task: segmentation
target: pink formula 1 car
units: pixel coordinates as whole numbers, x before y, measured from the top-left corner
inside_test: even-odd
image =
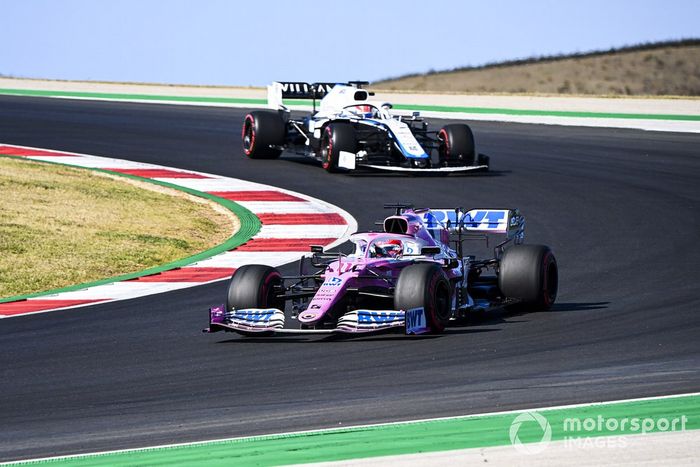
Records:
[[[263,265],[246,265],[236,270],[230,281],[226,305],[211,308],[208,332],[223,330],[248,335],[270,335],[282,333],[361,333],[393,331],[409,334],[438,333],[470,313],[508,306],[517,306],[532,310],[550,309],[556,298],[558,282],[557,262],[548,246],[523,244],[525,221],[516,209],[476,209],[465,212],[460,209],[415,209],[409,205],[386,205],[397,213],[385,219],[382,232],[355,233],[349,240],[355,245],[352,254],[324,253],[321,247],[312,247],[312,257],[302,258],[299,276],[284,277],[274,268]],[[494,234],[503,238],[494,249],[493,258],[481,259],[463,253],[463,241],[476,238],[487,239]]]

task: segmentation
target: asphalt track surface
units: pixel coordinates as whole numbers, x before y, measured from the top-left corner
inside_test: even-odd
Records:
[[[558,258],[561,288],[553,311],[521,314],[496,313],[436,337],[379,336],[359,339],[297,338],[255,339],[229,334],[202,335],[209,306],[224,301],[226,282],[127,301],[0,321],[0,460],[4,460],[276,432],[700,391],[700,247],[700,135],[480,122],[472,124],[481,151],[491,156],[493,170],[485,175],[430,177],[329,175],[313,163],[295,157],[261,162],[242,157],[239,128],[245,110],[31,98],[0,97],[0,138],[1,142],[110,156],[232,176],[283,187],[327,200],[351,212],[364,230],[385,215],[382,202],[407,201],[430,207],[519,207],[527,219],[526,241],[551,245]],[[295,273],[296,266],[287,266],[282,273]]]

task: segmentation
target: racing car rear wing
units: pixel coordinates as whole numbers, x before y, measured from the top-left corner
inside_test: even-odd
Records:
[[[524,237],[524,230],[525,222],[524,218],[517,209],[475,209],[464,212],[460,207],[456,209],[430,209],[420,213],[428,229],[445,228],[451,233],[475,232],[485,234],[505,234],[508,240],[514,240],[518,244]]]
[[[282,98],[307,99],[318,99],[323,97],[338,83],[317,83],[295,82],[274,82],[271,86],[279,85],[279,89],[281,90]]]
[[[325,97],[337,83],[323,82],[312,83],[300,82],[274,82],[267,86],[267,93],[268,107],[274,109],[284,109],[282,99],[299,99],[314,100],[315,107],[315,100]],[[365,85],[370,84],[365,81],[351,81],[347,83],[341,83],[361,89]]]
[[[283,99],[306,99],[313,100],[315,105],[315,101],[325,96],[334,87],[336,83],[319,83],[291,82],[275,82],[267,86],[267,99],[269,108],[277,110],[286,108],[283,104]]]

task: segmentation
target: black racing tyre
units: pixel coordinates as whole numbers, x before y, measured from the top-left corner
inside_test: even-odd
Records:
[[[558,287],[558,266],[553,253],[548,246],[540,245],[515,245],[505,250],[499,265],[498,283],[501,293],[507,298],[513,298],[521,301],[518,308],[526,308],[534,311],[539,310],[547,310],[553,305],[556,299]]]
[[[244,119],[242,130],[242,141],[244,154],[253,159],[270,159],[279,157],[282,152],[280,148],[274,148],[269,146],[281,146],[285,143],[286,124],[278,112],[272,111],[251,111]]]
[[[351,123],[341,122],[333,122],[325,127],[322,134],[320,152],[322,163],[322,167],[327,171],[332,173],[342,171],[338,166],[340,152],[345,151],[353,153],[357,151],[357,143],[353,126]]]
[[[473,134],[469,126],[465,124],[447,124],[438,133],[438,137],[439,143],[438,147],[439,161],[441,165],[474,165],[477,159]]]
[[[396,310],[406,310],[423,307],[428,324],[432,332],[438,333],[443,331],[451,316],[451,291],[449,282],[440,265],[433,263],[419,263],[405,267],[401,272],[395,288],[394,305]]]
[[[276,286],[282,285],[282,277],[278,270],[272,267],[263,265],[244,265],[236,270],[232,276],[229,284],[227,300],[227,310],[250,308],[276,308],[284,311],[284,300],[275,297],[276,292]]]

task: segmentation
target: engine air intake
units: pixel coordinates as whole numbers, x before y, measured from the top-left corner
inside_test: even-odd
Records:
[[[408,224],[407,220],[401,217],[387,217],[384,222],[384,231],[387,233],[402,234],[406,234],[408,231]]]

